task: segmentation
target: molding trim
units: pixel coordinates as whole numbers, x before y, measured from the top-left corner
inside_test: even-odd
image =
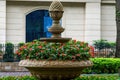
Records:
[[[105,3],[116,3],[115,0],[103,0],[100,2]]]
[[[100,0],[59,0],[62,2],[95,2],[96,4],[96,2],[100,3],[102,1]],[[52,2],[54,0],[6,0],[9,1],[34,1],[47,2]]]

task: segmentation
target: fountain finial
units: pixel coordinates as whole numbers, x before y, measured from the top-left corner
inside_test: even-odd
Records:
[[[49,12],[50,16],[53,20],[53,22],[52,26],[47,30],[52,33],[52,37],[50,38],[43,38],[39,39],[42,41],[53,42],[67,42],[72,38],[61,38],[61,34],[64,30],[64,28],[62,28],[61,24],[60,26],[60,19],[62,18],[63,14],[64,10],[63,12],[63,7],[62,3],[58,0],[54,0],[51,4],[49,8]]]
[[[49,9],[49,11],[63,11],[63,6],[59,0],[54,0],[50,6]]]

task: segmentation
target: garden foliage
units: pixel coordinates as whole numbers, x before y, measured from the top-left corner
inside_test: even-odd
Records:
[[[22,59],[38,60],[71,60],[75,61],[75,60],[79,61],[84,60],[88,60],[90,57],[90,51],[89,53],[90,47],[89,49],[88,43],[80,42],[81,41],[72,40],[66,43],[61,43],[45,42],[46,41],[42,42],[37,40],[32,41],[34,42],[29,42],[19,48],[16,52],[17,55],[21,56]]]
[[[120,59],[118,58],[91,58],[91,62],[92,61],[94,65],[91,67],[84,70],[83,69],[83,73],[117,73],[118,71],[119,66],[120,68]]]
[[[82,76],[80,77],[79,77],[73,80],[118,80],[120,78],[117,76]]]
[[[100,40],[95,40],[94,39],[93,44],[96,49],[102,50],[100,49],[111,48],[115,48],[116,44],[115,42],[110,42],[106,40],[102,39]]]
[[[8,42],[5,44],[5,54],[3,56],[3,61],[8,62],[13,62],[14,60],[14,45],[12,43]]]
[[[106,76],[100,76],[96,75],[98,76],[82,76],[72,80],[119,80],[119,77],[115,75],[110,76],[106,75],[108,76],[104,75]],[[18,77],[11,76],[7,77],[1,77],[0,80],[39,80],[37,78],[30,76],[24,76]]]

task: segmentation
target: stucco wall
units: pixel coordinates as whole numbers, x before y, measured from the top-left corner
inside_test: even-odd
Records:
[[[7,2],[7,41],[10,42],[18,43],[21,42],[25,42],[25,39],[26,35],[25,37],[26,25],[25,18],[27,14],[35,10],[42,9],[48,9],[48,4],[37,3],[31,2],[30,3],[28,2],[25,3],[21,2],[13,2],[15,3],[11,2]]]
[[[101,33],[102,39],[105,39],[111,41],[115,41],[116,39],[116,27],[115,14],[115,6],[111,4],[102,4],[101,10],[102,8],[101,17],[102,17],[101,20]]]
[[[89,0],[88,1],[86,4],[85,2],[83,3],[77,2],[79,3],[73,2],[68,2],[70,3],[65,2],[63,3],[64,7],[64,12],[65,10],[62,20],[62,26],[66,29],[64,33],[61,35],[64,37],[71,37],[78,40],[90,42],[94,40],[101,39],[106,39],[111,41],[115,41],[116,36],[116,32],[115,13],[115,5],[113,1],[102,0],[102,5],[101,2],[97,0],[99,2],[89,2]],[[8,1],[7,4],[7,39],[5,39],[9,42],[13,42],[16,43],[21,42],[25,42],[25,34],[26,28],[25,16],[29,13],[36,10],[40,9],[44,9],[48,10],[51,2],[46,2],[40,1],[42,2],[32,1],[27,2],[21,1]]]
[[[64,4],[64,12],[65,10],[64,15],[62,20],[63,22],[62,21],[64,28],[65,26],[65,32],[63,33],[63,37],[72,37],[72,39],[74,39],[84,41],[84,39],[85,33],[84,35],[85,29],[85,4],[77,3],[78,4],[73,3],[75,4],[70,3],[72,4],[69,3],[69,6],[68,4]]]
[[[0,43],[5,43],[6,39],[6,1],[4,0],[0,0]]]
[[[50,3],[45,3],[29,2],[24,3],[22,2],[7,2],[7,41],[10,42],[18,43],[19,42],[24,42],[25,40],[25,33],[26,29],[25,16],[29,13],[35,10],[42,9],[47,9],[48,11]],[[84,38],[84,27],[85,19],[84,21],[85,17],[84,19],[85,15],[84,17],[85,11],[85,5],[80,3],[75,4],[71,3],[67,4],[67,3],[62,4],[64,5],[64,11],[65,9],[64,15],[62,19],[62,26],[66,29],[64,33],[61,35],[64,37],[72,37],[73,39],[82,40],[83,42]]]

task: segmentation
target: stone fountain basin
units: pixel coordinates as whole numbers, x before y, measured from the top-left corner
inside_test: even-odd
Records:
[[[25,67],[26,68],[30,71],[32,75],[36,77],[40,80],[70,80],[76,77],[80,76],[80,74],[84,68],[86,68],[92,66],[93,64],[90,60],[82,61],[61,61],[57,60],[53,61],[41,60],[40,61],[34,60],[22,60],[19,62],[19,66]]]

